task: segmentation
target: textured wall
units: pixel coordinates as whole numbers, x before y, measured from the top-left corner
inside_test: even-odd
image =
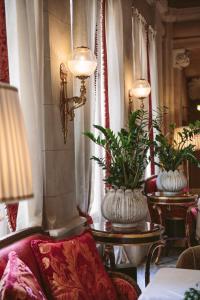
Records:
[[[44,198],[45,206],[45,219],[48,227],[53,227],[57,228],[62,226],[69,222],[71,218],[77,215],[75,200],[74,157],[74,145],[73,122],[69,122],[69,129],[67,143],[64,145],[61,126],[59,106],[60,98],[60,77],[59,70],[61,62],[66,62],[71,50],[70,39],[70,0],[44,0],[44,15],[45,49],[45,98],[44,106],[45,118],[45,147],[44,151],[45,159],[45,194]],[[69,96],[72,89],[70,80],[68,88]]]

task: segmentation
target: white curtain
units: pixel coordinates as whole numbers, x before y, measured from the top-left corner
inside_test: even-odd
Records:
[[[120,0],[108,0],[106,3],[105,15],[106,33],[107,64],[108,80],[108,90],[109,114],[110,128],[115,132],[119,131],[124,125],[124,72],[123,41],[123,20],[121,2]],[[93,118],[94,122],[91,124],[100,124],[105,126],[105,109],[104,78],[105,74],[104,63],[102,59],[104,48],[102,37],[102,1],[97,1],[97,38],[98,69],[96,80],[96,101],[93,112]],[[92,163],[91,192],[91,208],[90,213],[92,216],[94,221],[99,221],[101,218],[101,205],[105,192],[103,181],[104,176],[103,172],[95,162]],[[92,145],[91,152],[93,154],[101,157],[106,156],[98,146]]]
[[[104,195],[103,173],[97,164],[89,159],[93,155],[104,157],[101,149],[92,142],[89,141],[83,134],[84,131],[94,131],[93,124],[100,124],[104,126],[104,105],[102,89],[103,82],[101,77],[102,71],[101,39],[101,35],[95,35],[101,31],[100,22],[101,1],[81,0],[73,0],[73,39],[72,43],[75,47],[83,45],[88,46],[95,53],[95,37],[98,42],[96,46],[98,54],[98,69],[96,73],[96,81],[95,79],[95,75],[92,75],[88,81],[87,79],[87,102],[83,107],[75,111],[76,116],[74,122],[75,144],[76,183],[76,199],[77,203],[84,212],[88,210],[94,221],[99,221],[101,217],[100,208],[102,199]],[[73,92],[75,94],[79,94],[80,85],[79,81],[75,78]]]
[[[42,225],[43,193],[43,142],[43,71],[44,67],[43,34],[43,0],[5,0],[6,13],[7,29],[8,47],[9,61],[10,83],[18,88],[22,110],[24,116],[32,162],[33,184],[34,198],[28,201],[20,202],[19,207],[17,221],[17,229],[38,225]]]
[[[1,204],[0,207],[0,237],[2,237],[6,235],[10,232],[8,225],[7,217],[6,216],[6,212],[5,208],[3,204]]]
[[[141,78],[148,80],[148,69],[147,54],[149,57],[149,64],[150,74],[151,88],[152,110],[155,111],[157,107],[158,101],[158,87],[157,66],[157,62],[156,43],[155,38],[156,40],[156,34],[152,27],[147,25],[146,21],[142,15],[138,11],[136,8],[133,8],[132,15],[132,32],[133,54],[133,80]],[[134,99],[133,104],[133,110],[139,109],[141,104],[140,100]],[[145,178],[151,177],[151,167],[150,162],[145,171]],[[149,98],[144,99],[144,110],[148,112],[149,110]],[[147,50],[147,37],[148,39],[149,46]],[[150,154],[150,150],[148,154]]]
[[[124,68],[123,45],[123,23],[122,6],[120,0],[109,0],[105,3],[107,4],[106,11],[106,37],[107,47],[108,69],[108,89],[109,103],[110,123],[110,127],[114,132],[118,132],[124,125],[124,109],[125,105],[124,103],[125,99],[124,94]]]
[[[148,79],[147,70],[147,30],[147,25],[146,21],[143,16],[139,13],[137,9],[133,7],[132,10],[132,37],[133,59],[133,81],[141,78]],[[141,104],[140,100],[136,99],[134,99],[133,104],[133,110],[136,110],[140,108],[140,104]],[[148,99],[144,99],[144,109],[148,111]]]
[[[132,37],[133,59],[133,80],[143,78],[148,80],[148,74],[147,51],[147,24],[143,16],[139,13],[137,9],[133,7],[132,10]],[[147,252],[147,246],[124,246],[125,252],[129,260],[133,265],[137,266],[143,261],[145,256]],[[132,109],[135,110],[139,109],[141,103],[139,99],[134,99]],[[149,103],[149,99],[144,99],[144,110],[148,111]],[[150,168],[150,165],[148,165],[145,173],[147,173]]]

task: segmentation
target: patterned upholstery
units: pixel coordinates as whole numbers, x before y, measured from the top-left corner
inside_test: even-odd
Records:
[[[33,254],[30,243],[32,239],[36,239],[49,240],[49,236],[47,236],[43,234],[35,234],[28,237],[24,238],[1,249],[0,250],[0,279],[2,276],[8,260],[8,256],[11,251],[15,251],[20,259],[29,267],[39,282],[41,280],[40,273],[40,271],[37,265],[37,262]]]
[[[32,246],[37,259],[38,264],[40,268],[45,286],[48,288],[48,294],[53,296],[53,299],[61,299],[72,300],[76,299],[85,300],[117,300],[117,295],[111,280],[105,270],[97,251],[95,242],[90,232],[86,232],[78,236],[65,240],[56,242],[40,241],[41,240],[32,241]]]
[[[179,257],[176,266],[178,268],[191,269],[200,270],[200,245],[192,247],[191,247],[182,252]]]
[[[3,300],[47,300],[43,293],[43,292],[37,281],[35,277],[28,267],[19,259],[16,253],[13,251],[9,253],[9,257],[8,262],[3,275],[1,279],[0,290],[0,299]]]
[[[0,277],[1,279],[8,261],[8,256],[11,251],[16,251],[17,255],[30,269],[43,289],[45,289],[44,283],[42,280],[41,271],[31,248],[31,240],[39,240],[43,242],[47,241],[56,244],[47,234],[38,233],[42,231],[41,228],[35,228],[28,229],[22,231],[23,235],[21,232],[13,233],[11,237],[7,238],[6,236],[5,240],[0,241]],[[122,276],[116,272],[115,278],[112,283],[108,278],[117,294],[117,299],[120,300],[125,300],[123,299],[132,300],[137,299],[140,292],[138,287],[136,283],[127,276],[122,278]],[[85,270],[82,265],[79,269],[83,278],[87,278],[91,278],[93,273],[89,270],[90,273],[88,277],[85,276]],[[98,255],[97,262],[99,267],[95,268],[95,271],[104,270],[103,265]],[[106,289],[102,287],[101,294],[99,294],[102,298],[95,297],[95,300],[101,299],[103,300],[107,298],[104,295]],[[75,244],[77,243],[76,236],[70,238],[70,240]],[[78,266],[80,265],[80,261],[78,257],[74,262]],[[71,256],[75,257],[77,255],[76,251],[75,253],[71,252]],[[65,251],[70,254],[70,247]],[[52,299],[52,297],[48,295],[48,299]],[[118,275],[119,279],[116,279]],[[91,298],[86,298],[88,300]],[[83,254],[86,255],[86,252]]]
[[[137,300],[141,292],[140,288],[139,287],[135,282],[133,279],[126,275],[118,272],[109,272],[109,274],[113,282],[117,293],[118,299],[119,300]]]

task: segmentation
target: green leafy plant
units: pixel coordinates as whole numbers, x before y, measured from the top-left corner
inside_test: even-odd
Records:
[[[195,288],[189,288],[184,294],[184,300],[200,300],[200,290]]]
[[[200,121],[197,121],[193,124],[188,125],[190,126],[183,128],[182,132],[178,132],[179,137],[179,141],[174,140],[174,134],[175,124],[171,124],[169,128],[169,132],[164,135],[161,131],[160,127],[156,128],[157,129],[157,133],[154,144],[155,154],[158,156],[159,162],[155,162],[158,166],[167,171],[171,170],[174,171],[186,160],[200,167],[199,162],[195,155],[195,147],[192,143],[192,139],[195,135],[200,133]]]
[[[143,110],[138,110],[131,113],[129,117],[128,125],[127,129],[123,128],[116,134],[109,128],[105,128],[99,125],[93,125],[100,133],[97,137],[91,132],[84,132],[84,135],[91,139],[96,144],[104,148],[105,152],[110,156],[110,163],[106,164],[106,154],[103,158],[92,156],[91,159],[95,160],[103,170],[106,170],[106,175],[105,182],[109,185],[116,186],[117,188],[124,187],[128,189],[132,189],[142,187],[144,171],[149,160],[148,155],[148,150],[151,144],[148,127],[148,113]],[[157,127],[159,123],[159,116],[152,122]]]

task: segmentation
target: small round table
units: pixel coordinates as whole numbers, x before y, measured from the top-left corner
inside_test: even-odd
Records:
[[[115,268],[115,258],[113,248],[114,245],[150,245],[148,253],[146,262],[145,275],[145,285],[149,284],[150,274],[150,264],[154,253],[156,249],[165,245],[165,242],[163,238],[164,227],[161,225],[148,222],[144,222],[140,223],[137,227],[127,229],[123,228],[118,228],[112,227],[111,223],[107,221],[103,221],[100,223],[95,223],[91,225],[92,233],[97,243],[102,243],[105,245],[104,256],[104,261],[107,262],[109,261],[111,268]]]
[[[180,239],[185,239],[189,248],[191,246],[189,230],[189,216],[191,212],[191,209],[196,208],[197,206],[198,195],[195,194],[185,193],[174,195],[168,195],[164,194],[161,192],[154,192],[156,193],[147,194],[148,200],[148,201],[152,206],[153,209],[157,211],[159,217],[159,221],[162,226],[165,226],[165,216],[164,218],[162,207],[165,206],[170,214],[172,207],[178,207],[184,211],[183,217],[181,219],[184,221],[185,225],[185,237]],[[172,212],[170,219],[173,220],[177,219],[177,218],[173,216]],[[179,237],[175,238],[179,240]]]

